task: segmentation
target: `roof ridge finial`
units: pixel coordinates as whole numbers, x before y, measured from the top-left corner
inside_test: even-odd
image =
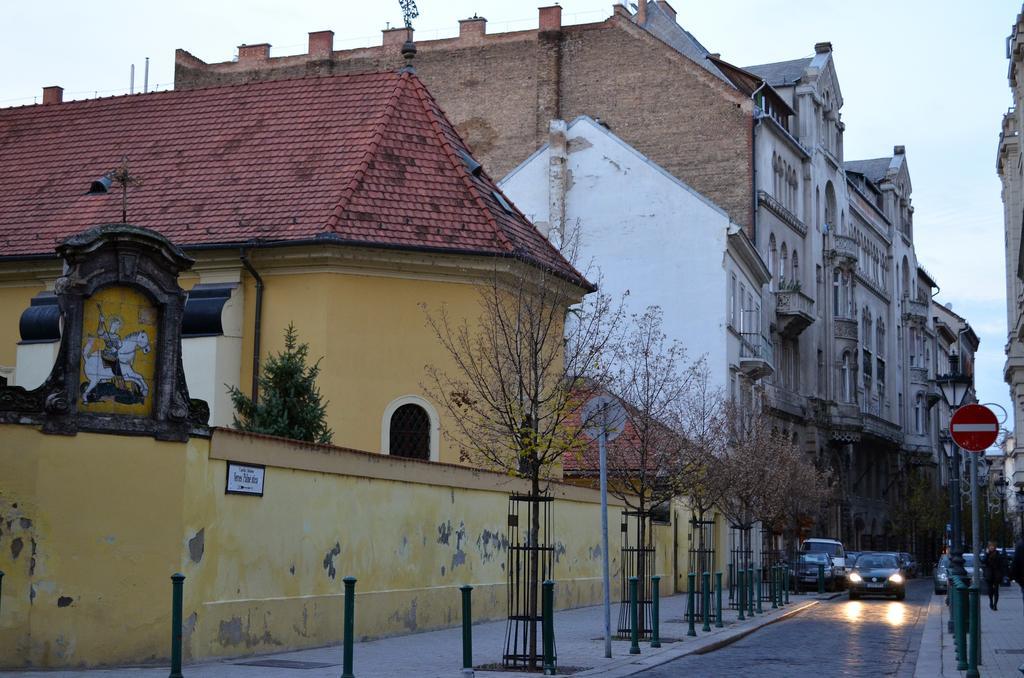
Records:
[[[419,16],[419,12],[415,0],[398,0],[403,13],[403,17],[406,30],[406,40],[401,49],[401,53],[405,61],[405,65],[402,69],[403,72],[415,72],[412,62],[417,52],[413,36],[414,29],[411,21]]]

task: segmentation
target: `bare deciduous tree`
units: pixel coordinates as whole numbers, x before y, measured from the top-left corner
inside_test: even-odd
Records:
[[[640,517],[637,548],[644,548],[648,541],[646,532],[651,508],[670,500],[679,493],[687,467],[685,453],[686,442],[679,429],[682,414],[681,407],[693,380],[695,370],[686,362],[686,351],[679,342],[669,340],[662,330],[662,310],[652,305],[641,315],[632,317],[623,337],[614,350],[609,389],[624,405],[626,420],[623,433],[610,443],[607,456],[609,491]],[[590,445],[588,467],[597,468],[595,445]]]
[[[497,261],[490,282],[479,285],[479,315],[469,319],[451,318],[448,308],[425,309],[427,322],[451,360],[451,368],[428,365],[428,391],[450,414],[454,429],[445,433],[459,448],[462,460],[528,480],[531,498],[543,496],[554,469],[568,452],[576,453],[585,446],[584,433],[578,425],[580,405],[607,382],[604,357],[622,312],[609,297],[598,293],[587,294],[583,288],[529,262],[514,260]],[[535,669],[537,654],[536,624],[540,570],[538,552],[531,551],[528,567],[529,663]],[[540,512],[533,510],[527,543],[540,543]]]
[[[703,360],[694,370],[691,386],[684,395],[680,429],[686,441],[686,468],[681,487],[681,492],[695,520],[701,524],[718,503],[728,485],[723,466],[724,454],[727,442],[727,409],[723,393],[713,382],[710,371]],[[706,552],[709,547],[705,540],[705,530],[697,529],[697,552]]]

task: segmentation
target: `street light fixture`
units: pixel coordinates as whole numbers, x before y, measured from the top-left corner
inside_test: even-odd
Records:
[[[967,574],[964,565],[962,539],[960,495],[961,456],[959,446],[950,439],[952,471],[950,475],[951,531],[950,559],[951,573],[963,577]],[[961,372],[959,355],[952,350],[949,357],[949,370],[946,375],[936,375],[935,382],[941,393],[943,398],[951,413],[964,404],[971,392],[973,385],[970,377]]]

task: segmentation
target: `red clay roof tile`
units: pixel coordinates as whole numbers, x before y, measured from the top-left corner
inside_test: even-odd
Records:
[[[498,189],[487,173],[470,174],[460,156],[468,149],[427,89],[412,72],[366,74],[303,78],[4,109],[0,113],[0,258],[51,254],[58,241],[96,224],[121,220],[121,192],[87,196],[90,183],[128,158],[131,170],[144,183],[129,190],[128,221],[159,231],[178,245],[195,248],[260,240],[269,242],[324,239],[332,242],[520,257],[590,286],[517,209],[507,211],[493,195]]]

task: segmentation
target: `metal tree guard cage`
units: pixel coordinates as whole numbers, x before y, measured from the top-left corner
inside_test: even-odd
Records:
[[[770,602],[772,598],[772,589],[770,585],[773,567],[781,564],[786,559],[780,544],[781,534],[775,533],[769,528],[761,527],[761,551],[760,555],[762,588],[761,600]]]
[[[542,622],[541,587],[544,580],[553,579],[554,549],[552,542],[552,497],[544,493],[539,496],[512,494],[509,498],[508,524],[507,585],[508,614],[503,662],[506,667],[520,668],[539,664],[542,652],[541,626]],[[530,529],[536,516],[540,528],[536,540],[531,539]],[[530,566],[532,558],[537,559],[538,567],[536,580],[532,580]]]
[[[729,537],[730,545],[729,580],[729,607],[736,610],[739,605],[739,598],[737,590],[738,573],[739,569],[745,572],[753,566],[752,527],[746,526],[731,525]]]
[[[703,520],[694,515],[690,521],[689,548],[689,571],[697,574],[696,580],[694,610],[697,620],[704,621],[704,614],[708,613],[710,622],[716,620],[713,603],[707,611],[703,609],[703,583],[702,573],[707,572],[713,574],[715,570],[715,522],[711,520]],[[711,593],[714,593],[713,587]]]
[[[628,587],[630,577],[636,576],[638,580],[638,638],[649,638],[653,624],[652,607],[653,594],[651,577],[654,573],[655,549],[652,544],[639,549],[640,537],[646,521],[650,519],[650,514],[644,513],[624,511],[620,527],[621,539],[621,554],[620,558],[621,574],[621,588],[620,609],[616,637],[627,639],[631,637],[630,596]],[[631,546],[629,542],[628,524],[630,518],[635,518],[637,543]]]

